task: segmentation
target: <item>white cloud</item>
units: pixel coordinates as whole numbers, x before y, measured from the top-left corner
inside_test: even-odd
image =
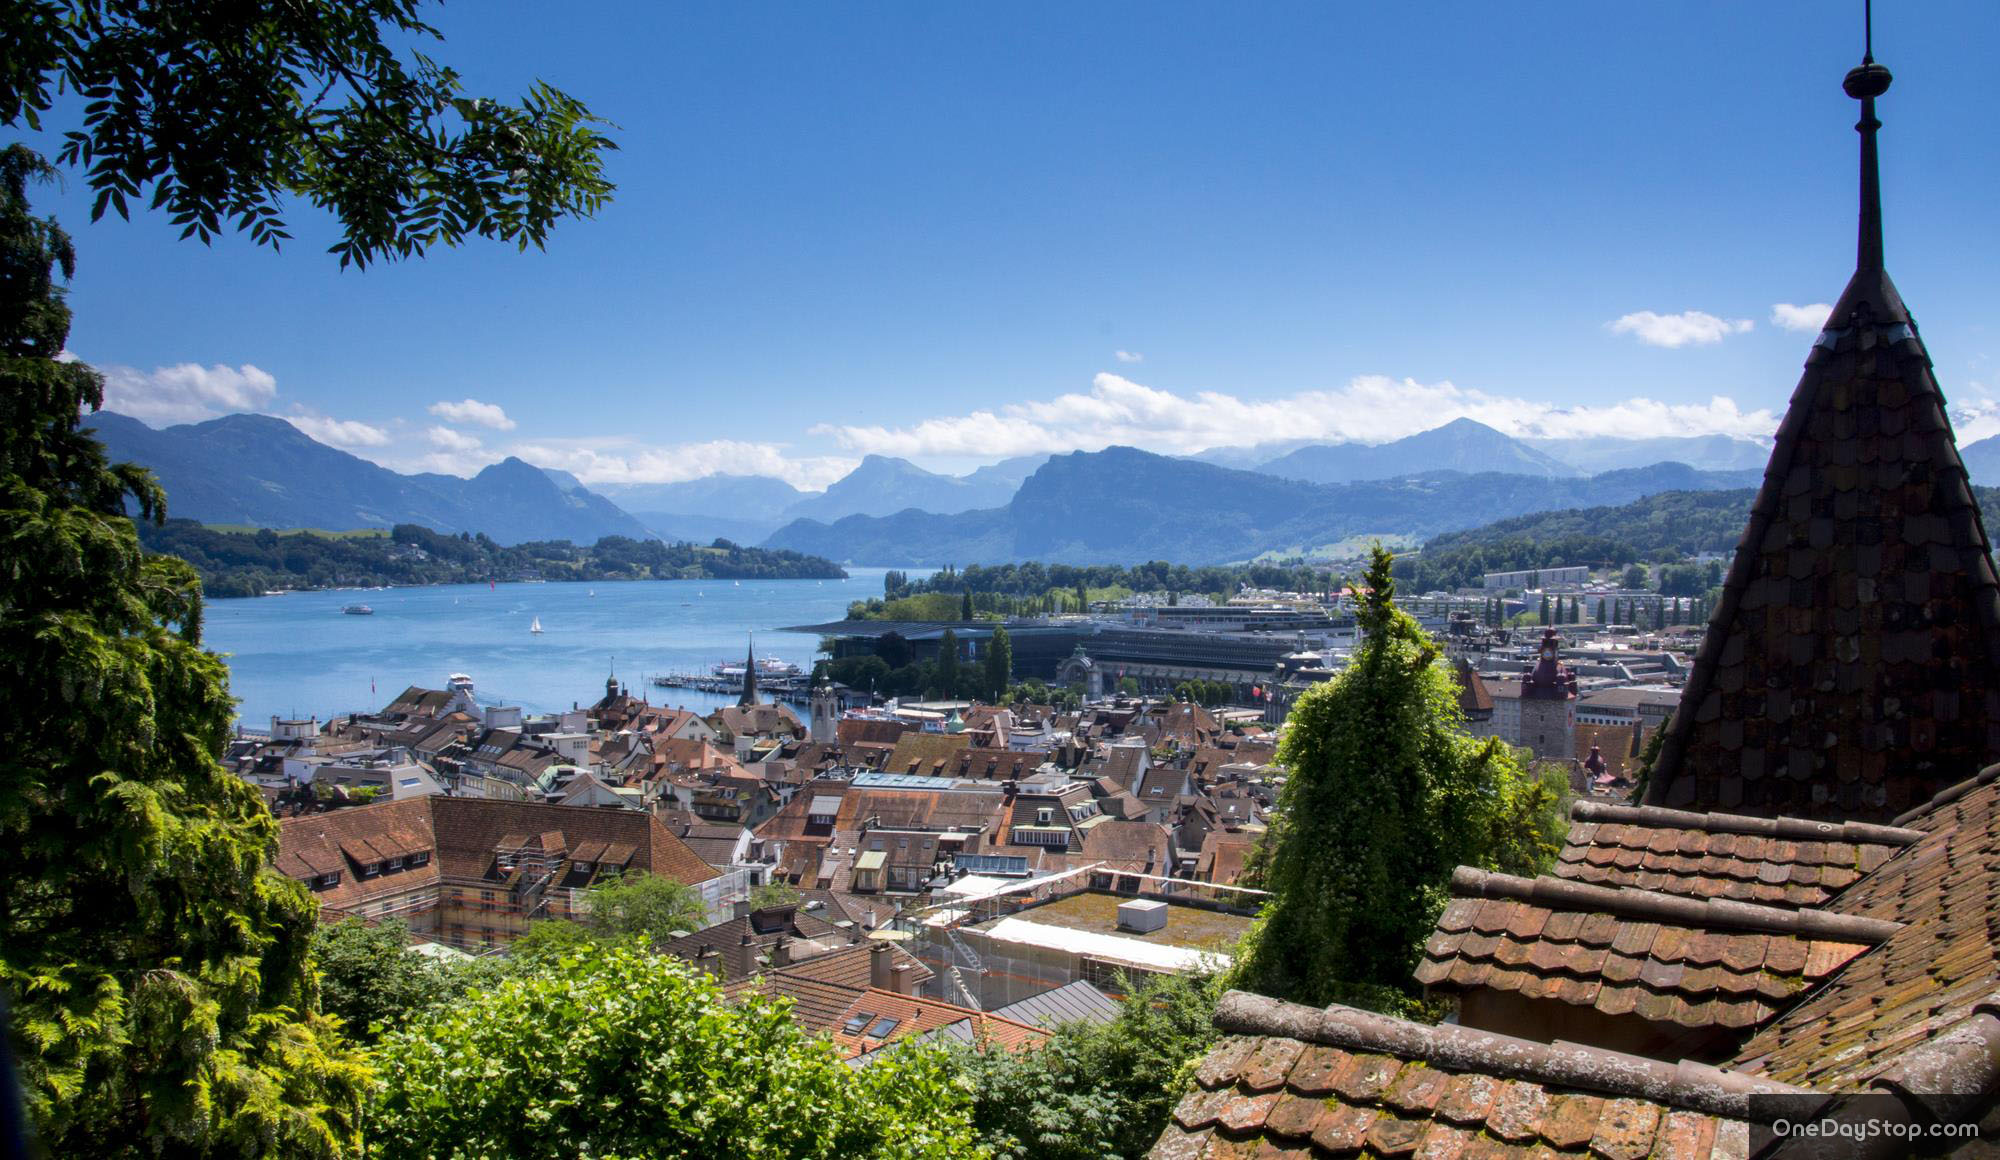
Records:
[[[847,457],[790,457],[782,444],[718,440],[662,447],[637,446],[632,441],[581,438],[544,440],[513,445],[508,452],[539,466],[567,469],[586,484],[679,482],[721,473],[774,476],[805,490],[820,490],[854,469],[858,461]]]
[[[105,408],[155,425],[199,421],[230,412],[258,410],[269,403],[278,393],[274,376],[249,363],[235,368],[220,364],[205,367],[195,363],[183,363],[146,372],[127,366],[112,365],[99,368],[105,377]]]
[[[1729,335],[1749,332],[1755,325],[1748,319],[1728,320],[1700,311],[1687,311],[1679,314],[1663,315],[1648,310],[1626,314],[1606,325],[1615,334],[1629,334],[1648,345],[1669,348],[1717,343]]]
[[[431,444],[447,451],[458,452],[469,452],[483,448],[479,438],[443,426],[430,426],[425,433]]]
[[[1114,352],[1118,362],[1130,364],[1144,362],[1144,357],[1143,353],[1129,351],[1120,349]]]
[[[1823,328],[1832,308],[1828,303],[1816,303],[1805,305],[1796,305],[1788,303],[1779,303],[1772,306],[1771,323],[1788,331],[1816,332]]]
[[[1514,436],[1605,436],[1638,438],[1666,435],[1723,434],[1766,439],[1775,429],[1778,417],[1765,408],[1746,412],[1721,395],[1702,403],[1670,404],[1639,397],[1603,406],[1565,407],[1458,387],[1449,381],[1426,383],[1383,376],[1359,376],[1338,390],[1308,391],[1269,400],[1249,400],[1219,392],[1198,392],[1190,396],[1140,385],[1115,374],[1100,373],[1088,392],[929,419],[902,428],[822,424],[811,432],[832,437],[851,451],[913,457],[973,457],[985,459],[1036,453],[1093,450],[1120,443],[1175,454],[1301,438],[1328,441],[1383,442],[1416,433],[1464,416]]]
[[[481,402],[470,397],[458,402],[440,401],[428,406],[428,413],[452,422],[474,424],[497,430],[514,430],[518,423],[508,417],[500,405]]]
[[[1956,442],[1962,447],[1973,442],[2000,434],[2000,402],[1983,393],[1971,398],[1962,398],[1948,407]],[[1975,383],[1972,388],[1979,391],[1979,385]]]
[[[293,413],[280,416],[313,439],[337,447],[350,448],[387,446],[391,441],[391,436],[385,429],[360,421],[335,419],[296,407]]]

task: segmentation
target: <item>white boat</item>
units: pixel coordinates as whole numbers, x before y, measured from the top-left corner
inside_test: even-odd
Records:
[[[590,598],[593,600],[597,599],[597,589],[593,588],[590,591]]]
[[[341,608],[341,612],[348,615],[372,615],[374,610],[366,604],[351,604]]]
[[[538,617],[533,619],[530,628],[531,634],[542,634],[543,630]]]

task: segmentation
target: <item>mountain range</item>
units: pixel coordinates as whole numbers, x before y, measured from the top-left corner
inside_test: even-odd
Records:
[[[1268,552],[1298,554],[1366,535],[1422,537],[1524,513],[1625,502],[1657,492],[1748,487],[1759,479],[1758,471],[1706,472],[1671,462],[1582,478],[1436,470],[1399,479],[1320,484],[1164,456],[1126,447],[1054,456],[1024,482],[1008,505],[949,516],[912,510],[884,517],[850,516],[829,523],[800,519],[776,531],[764,544],[861,564],[922,566],[1034,559],[1082,564],[1163,559],[1195,565],[1249,559]]]
[[[1459,418],[1444,425],[1388,443],[1374,445],[1353,443],[1307,445],[1254,467],[1259,473],[1318,483],[1340,483],[1386,479],[1441,470],[1469,473],[1488,472],[1549,477],[1570,477],[1586,474],[1568,463],[1474,420]]]
[[[284,419],[241,413],[199,423],[154,429],[126,416],[101,411],[85,419],[115,461],[133,461],[151,469],[167,491],[170,514],[207,523],[344,530],[416,523],[444,532],[483,532],[503,545],[555,538],[589,544],[606,535],[649,536],[644,524],[566,475],[567,484],[515,457],[489,466],[470,479],[441,474],[404,475],[313,440]]]
[[[281,418],[244,414],[159,430],[107,411],[88,418],[114,458],[150,466],[168,490],[172,514],[209,523],[342,529],[417,523],[445,532],[483,531],[502,544],[557,538],[586,543],[608,534],[707,542],[718,536],[866,564],[913,565],[1040,559],[1083,563],[1167,559],[1193,564],[1308,552],[1375,535],[1420,538],[1516,515],[1627,502],[1656,492],[1752,486],[1768,453],[1756,441],[1720,436],[1651,439],[1516,439],[1467,419],[1386,444],[1269,443],[1176,459],[1128,448],[1009,459],[960,477],[928,471],[906,460],[873,455],[823,492],[804,492],[777,478],[722,474],[680,483],[586,485],[568,472],[509,458],[468,479],[439,474],[404,475],[315,441]],[[1975,482],[2000,483],[2000,437],[1967,444],[1960,451]],[[1688,458],[1635,466],[1634,458],[1680,453]]]

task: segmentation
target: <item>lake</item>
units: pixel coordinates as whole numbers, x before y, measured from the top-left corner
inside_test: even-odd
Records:
[[[226,656],[242,723],[264,727],[271,716],[301,717],[378,709],[408,685],[442,688],[451,672],[471,674],[480,702],[520,705],[530,712],[552,712],[599,699],[610,671],[655,703],[707,710],[735,699],[686,689],[653,689],[648,680],[656,673],[706,671],[719,660],[742,660],[748,634],[755,632],[758,657],[777,657],[810,668],[819,642],[814,636],[773,632],[777,627],[838,620],[851,601],[882,595],[883,568],[850,568],[848,580],[642,581],[457,585],[383,590],[302,592],[260,598],[212,600],[206,607],[205,645]],[[371,616],[345,615],[341,608],[359,602],[375,609]],[[537,618],[544,632],[529,632]]]

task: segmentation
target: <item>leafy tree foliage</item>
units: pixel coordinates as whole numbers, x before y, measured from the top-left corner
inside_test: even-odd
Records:
[[[756,887],[750,892],[749,903],[753,910],[757,910],[795,905],[802,901],[802,895],[798,889],[789,883],[779,880],[770,880]]]
[[[370,1115],[370,1148],[385,1160],[490,1157],[566,1160],[581,1156],[728,1156],[750,1160],[797,1157],[949,1157],[975,1154],[965,1091],[954,1081],[944,1053],[919,1047],[893,1053],[865,1069],[849,1068],[829,1040],[806,1034],[783,1004],[756,999],[731,1007],[704,973],[627,941],[566,957],[529,976],[516,977],[424,1015],[383,1041],[383,1075]]]
[[[1175,685],[1174,694],[1177,700],[1194,703],[1210,708],[1228,706],[1235,698],[1235,689],[1230,683],[1203,679],[1194,679]]]
[[[322,1011],[342,1018],[347,1034],[363,1042],[374,1042],[382,1029],[390,1029],[461,990],[450,968],[409,948],[406,925],[393,919],[373,926],[352,917],[321,926],[312,939],[312,959],[320,980]]]
[[[960,687],[961,667],[960,643],[955,632],[946,628],[939,639],[939,652],[931,691],[945,698],[956,696]]]
[[[1160,976],[1135,984],[1128,981],[1118,1016],[1108,1024],[1072,1024],[1059,1027],[1045,1046],[1025,1052],[962,1053],[961,1066],[974,1095],[974,1124],[997,1156],[1034,1160],[1064,1160],[1102,1157],[1138,1160],[1154,1145],[1191,1075],[1191,1069],[1218,1037],[1210,1020],[1223,989],[1219,975]]]
[[[984,688],[981,693],[990,700],[998,700],[1005,692],[1012,678],[1012,650],[1011,639],[1005,628],[996,628],[984,659]]]
[[[1418,952],[1442,906],[1449,875],[1461,863],[1531,874],[1553,857],[1559,839],[1560,793],[1553,817],[1546,796],[1555,788],[1526,776],[1509,750],[1496,739],[1476,741],[1463,732],[1455,681],[1440,663],[1435,643],[1395,603],[1391,556],[1377,546],[1356,617],[1366,636],[1344,673],[1302,695],[1293,707],[1278,759],[1290,772],[1280,795],[1261,876],[1273,894],[1245,939],[1235,982],[1245,988],[1317,1006],[1336,1001],[1387,1009],[1405,1005]]]
[[[52,1155],[334,1156],[356,1147],[359,1095],[367,1073],[317,1008],[306,952],[315,918],[304,888],[268,868],[278,829],[256,790],[218,764],[233,714],[222,660],[201,648],[202,601],[195,572],[182,562],[145,553],[124,510],[128,498],[147,519],[162,515],[165,497],[142,469],[107,463],[100,447],[79,430],[79,415],[101,405],[102,378],[84,364],[59,361],[71,320],[55,275],[72,275],[71,242],[54,222],[31,216],[25,185],[50,171],[28,150],[0,150],[0,528],[7,567],[0,570],[0,660],[10,697],[0,729],[0,980],[10,1005],[29,1113]],[[3,84],[20,85],[24,65],[11,44]],[[47,14],[34,8],[2,18],[10,23]]]
[[[614,188],[603,174],[604,153],[616,147],[581,101],[538,81],[517,106],[465,94],[457,73],[415,49],[440,35],[420,18],[424,0],[303,0],[281,4],[161,4],[135,0],[21,0],[5,17],[8,66],[0,69],[0,124],[40,130],[44,113],[74,111],[78,124],[64,132],[60,161],[83,168],[95,196],[92,219],[144,198],[204,243],[230,223],[272,247],[290,236],[278,206],[292,196],[334,214],[341,236],[331,248],[343,265],[407,257],[475,235],[539,247],[557,219],[594,214]]]
[[[707,926],[704,907],[698,892],[692,887],[671,878],[638,872],[631,874],[609,877],[591,886],[584,894],[587,912],[582,924],[599,937],[612,939],[639,936],[656,944],[679,932],[690,932]]]

